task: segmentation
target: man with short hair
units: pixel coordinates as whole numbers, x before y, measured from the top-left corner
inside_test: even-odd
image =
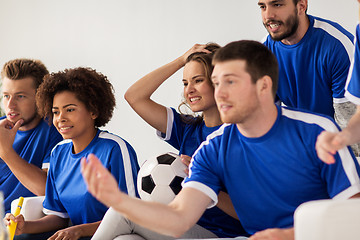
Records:
[[[11,201],[21,196],[25,197],[45,194],[46,177],[47,173],[40,168],[48,168],[44,163],[49,163],[48,159],[52,149],[62,138],[55,128],[38,115],[35,100],[36,91],[48,71],[42,62],[38,60],[24,59],[16,59],[6,62],[1,71],[2,91],[2,101],[6,116],[0,118],[0,191],[4,192],[5,211],[9,213],[11,206]]]
[[[111,175],[101,164],[94,155],[82,160],[82,171],[90,192],[102,202],[118,211],[130,220],[157,232],[177,237],[194,225],[207,207],[216,205],[218,191],[225,191],[229,194],[237,215],[246,231],[252,235],[250,239],[294,239],[293,215],[296,208],[301,204],[311,200],[335,198],[344,199],[360,196],[360,168],[350,148],[344,148],[334,157],[338,160],[334,165],[330,166],[322,162],[316,155],[315,146],[317,135],[325,129],[339,129],[333,119],[304,111],[277,106],[274,102],[277,88],[278,70],[276,58],[269,49],[259,42],[243,40],[231,43],[218,50],[213,59],[214,69],[211,79],[214,85],[216,102],[224,125],[210,135],[195,152],[191,161],[189,177],[185,181],[182,189],[172,202],[166,206],[156,203],[145,202],[138,199],[131,198],[119,191],[117,184]]]
[[[261,10],[262,22],[269,34],[264,43],[276,56],[279,66],[279,87],[277,93],[279,100],[287,106],[311,111],[327,115],[334,118],[341,127],[345,127],[348,121],[355,111],[355,105],[348,101],[344,96],[345,91],[344,89],[352,57],[353,47],[353,35],[338,24],[337,23],[307,14],[308,0],[258,0],[258,4]]]

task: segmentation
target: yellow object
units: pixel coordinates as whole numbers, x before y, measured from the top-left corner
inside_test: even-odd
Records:
[[[9,240],[13,240],[15,232],[17,225],[17,223],[11,220],[11,222],[9,226],[8,225],[9,231]],[[14,214],[15,217],[19,215],[21,210],[24,198],[22,197],[20,197],[19,200],[19,202]]]

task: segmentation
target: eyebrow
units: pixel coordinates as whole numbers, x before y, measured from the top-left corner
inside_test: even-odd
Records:
[[[28,94],[28,93],[24,91],[19,91],[21,92],[15,92],[14,95],[24,94]],[[9,92],[5,91],[1,92],[4,94],[9,94]]]
[[[201,74],[194,76],[190,79],[193,80],[199,77],[205,77],[205,75]],[[189,81],[187,79],[183,79],[182,81]]]
[[[65,105],[61,108],[65,108],[71,106],[78,106],[75,104],[68,104],[66,105]],[[52,107],[52,109],[59,109],[59,107]]]
[[[273,4],[277,3],[281,2],[280,3],[285,1],[283,0],[272,0],[274,1],[270,1],[269,4]],[[260,5],[264,5],[266,4],[262,2],[258,2],[259,7]]]

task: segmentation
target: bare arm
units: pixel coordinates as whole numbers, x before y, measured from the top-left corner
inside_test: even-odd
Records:
[[[15,233],[15,235],[26,233],[32,234],[33,233],[39,233],[53,231],[59,229],[64,228],[68,226],[68,219],[66,218],[62,218],[58,216],[54,215],[48,215],[37,220],[31,221],[24,221],[24,217],[21,215],[17,215],[19,216],[15,217],[11,214],[7,214],[4,219],[6,225],[10,225],[10,219],[16,222],[17,222],[17,227]]]
[[[151,96],[161,84],[165,81],[172,75],[185,65],[186,58],[192,53],[198,51],[208,51],[204,49],[205,45],[196,44],[189,50],[183,55],[171,62],[151,72],[136,82],[126,91],[125,95],[125,99],[139,116],[143,118],[146,122],[159,131],[163,133],[166,133],[167,120],[166,109],[164,106],[157,103],[150,99]]]
[[[88,237],[93,236],[101,221],[97,221],[99,222],[83,224],[73,226],[57,231],[54,235],[49,238],[49,240],[62,239],[78,239],[82,237]]]
[[[0,122],[0,156],[4,161],[12,172],[23,185],[36,195],[45,195],[45,189],[47,173],[41,169],[34,165],[29,163],[18,155],[15,151],[12,146],[13,145],[16,133],[20,126],[21,126],[22,120],[19,120],[15,125],[6,119],[5,119]]]
[[[120,191],[114,177],[102,166],[100,161],[93,155],[89,155],[88,160],[82,159],[82,173],[84,178],[88,185],[88,189],[98,200],[120,212],[127,218],[136,223],[159,233],[176,237],[180,236],[196,223],[212,200],[203,193],[197,190],[190,188],[183,189],[169,205],[164,205],[159,203],[142,201],[142,200],[128,196]]]

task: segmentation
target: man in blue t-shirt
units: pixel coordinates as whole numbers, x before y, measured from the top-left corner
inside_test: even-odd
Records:
[[[348,121],[355,111],[355,105],[349,101],[344,96],[345,91],[344,89],[352,57],[353,47],[353,35],[338,24],[334,22],[316,17],[307,14],[308,5],[306,0],[287,0],[281,1],[259,0],[258,4],[261,10],[262,22],[269,34],[264,43],[276,56],[279,64],[279,84],[277,96],[282,103],[287,106],[311,111],[327,115],[334,118],[341,127],[345,127]]]
[[[218,192],[226,190],[230,197],[236,213],[247,232],[253,235],[249,239],[268,239],[272,237],[282,239],[294,239],[293,215],[296,208],[301,204],[311,200],[335,198],[344,199],[360,196],[360,168],[350,148],[342,148],[335,157],[338,161],[333,165],[324,164],[316,155],[315,146],[316,137],[321,131],[339,129],[332,118],[303,111],[277,106],[274,102],[277,89],[278,69],[276,58],[269,49],[259,42],[243,40],[231,43],[218,50],[213,59],[214,67],[212,78],[215,90],[215,97],[222,121],[226,123],[217,130],[210,134],[194,154],[190,166],[189,177],[185,180],[182,190],[168,206],[132,199],[118,189],[117,182],[94,156],[82,161],[82,171],[90,192],[102,202],[120,212],[133,222],[163,234],[179,236],[197,222],[206,208],[216,205]]]
[[[45,194],[46,174],[48,173],[40,168],[47,168],[48,160],[51,150],[62,138],[55,128],[42,119],[37,113],[35,97],[37,88],[42,82],[44,76],[49,73],[43,63],[38,60],[24,59],[16,59],[6,62],[2,69],[1,74],[2,101],[6,116],[0,118],[0,191],[4,192],[5,211],[9,213],[11,205],[11,201],[21,196],[25,197]]]

